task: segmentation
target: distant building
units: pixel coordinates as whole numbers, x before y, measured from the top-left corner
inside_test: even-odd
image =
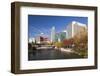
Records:
[[[82,33],[81,32],[88,30],[87,29],[87,28],[86,24],[84,24],[74,21],[73,21],[69,24],[68,24],[66,29],[65,30],[58,33],[55,33],[55,28],[53,26],[52,30],[51,34],[52,32],[51,36],[52,34],[52,41],[54,41],[54,38],[56,42],[60,42],[66,39],[69,39],[73,37],[78,34],[78,35]]]
[[[67,32],[65,31],[58,33],[55,34],[55,40],[56,42],[60,42],[64,40],[65,39],[67,39]]]
[[[51,30],[51,42],[55,42],[55,27],[53,26]]]
[[[55,35],[55,42],[60,42],[60,35],[61,34],[57,33]]]
[[[35,38],[29,38],[28,41],[28,43],[30,43],[34,42],[35,44]]]
[[[74,21],[73,21],[67,26],[67,30],[66,28],[68,35],[68,39],[73,37],[77,34],[81,33],[81,31],[86,31],[87,29],[87,28],[86,24],[84,24]]]
[[[40,36],[36,36],[38,37],[35,37],[36,41],[36,43],[40,43],[41,41]]]
[[[42,44],[40,43],[45,43],[56,42],[60,42],[66,39],[69,39],[73,37],[78,34],[78,35],[81,34],[82,31],[86,31],[87,29],[87,28],[86,24],[84,24],[74,21],[71,22],[71,23],[67,25],[67,28],[62,31],[58,33],[57,34],[54,26],[51,28],[51,39],[50,40],[46,37],[45,36],[42,32],[41,35],[38,36],[34,38],[29,38],[28,42],[30,43],[34,42],[35,43]]]
[[[37,37],[36,38],[36,43],[40,44],[44,44],[50,42],[48,38],[47,37],[39,36]]]
[[[61,32],[60,33],[60,41],[62,41],[66,39],[67,39],[67,31],[63,31]]]

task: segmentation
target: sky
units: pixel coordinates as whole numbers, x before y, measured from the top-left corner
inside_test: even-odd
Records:
[[[38,15],[28,15],[28,37],[31,38],[41,35],[42,35],[49,38],[51,33],[51,29],[54,25],[56,32],[57,33],[58,33],[64,30],[66,30],[67,25],[73,21],[76,21],[87,25],[88,23],[88,18],[86,17],[81,17],[67,16],[52,16]]]

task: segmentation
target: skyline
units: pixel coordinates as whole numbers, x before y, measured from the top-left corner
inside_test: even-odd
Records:
[[[66,29],[67,25],[73,21],[76,21],[87,25],[88,21],[88,18],[86,17],[80,17],[66,16],[52,16],[38,15],[28,15],[28,37],[30,38],[35,37],[41,34],[45,36],[50,38],[51,30],[51,29],[54,25],[56,32],[56,33],[60,32]]]

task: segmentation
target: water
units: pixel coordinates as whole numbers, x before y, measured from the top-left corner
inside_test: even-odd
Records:
[[[51,49],[40,49],[38,50],[28,50],[32,52],[28,52],[28,60],[49,60],[62,59],[70,59],[83,58],[77,54],[73,53],[67,53],[59,50]]]

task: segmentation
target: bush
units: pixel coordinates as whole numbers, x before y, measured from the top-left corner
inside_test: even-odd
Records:
[[[63,46],[62,42],[55,42],[54,44],[57,48],[61,48]]]

